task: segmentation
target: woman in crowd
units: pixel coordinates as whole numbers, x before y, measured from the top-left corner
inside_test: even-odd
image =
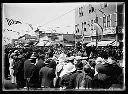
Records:
[[[48,48],[44,47],[46,48],[29,48],[21,50],[19,55],[19,51],[17,50],[16,50],[11,54],[9,59],[10,67],[9,66],[11,78],[12,83],[18,84],[16,85],[21,88],[25,86],[27,86],[33,88],[50,88],[71,89],[90,89],[88,88],[97,89],[108,89],[114,87],[121,84],[121,86],[123,85],[122,76],[122,68],[118,66],[116,62],[114,62],[113,58],[107,56],[109,56],[109,55],[114,57],[114,53],[117,57],[117,53],[115,54],[112,49],[110,49],[103,47],[97,49],[97,52],[95,47],[91,48],[92,47],[87,47],[85,53],[77,50],[73,48],[54,48],[50,47]],[[87,57],[83,61],[83,56]],[[108,57],[107,61],[104,60]]]

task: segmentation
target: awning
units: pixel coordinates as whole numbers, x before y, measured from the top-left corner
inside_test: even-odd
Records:
[[[118,46],[119,44],[119,43],[115,41],[101,41],[97,43],[98,46],[109,46],[107,45]],[[96,43],[97,42],[91,42],[86,45],[87,46],[93,46],[91,45],[96,46]]]
[[[39,43],[35,46],[44,46],[45,44],[45,42],[41,42],[43,43]]]

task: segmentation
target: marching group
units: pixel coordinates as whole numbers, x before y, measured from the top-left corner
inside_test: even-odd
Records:
[[[100,89],[123,88],[124,82],[123,77],[124,79],[123,67],[122,67],[118,64],[117,59],[111,54],[105,55],[103,54],[107,54],[105,52],[102,54],[98,54],[97,56],[91,57],[90,58],[91,52],[96,52],[92,50],[89,54],[88,55],[89,48],[88,50],[86,49],[83,53],[79,51],[77,52],[76,53],[74,48],[65,49],[61,47],[61,48],[54,49],[56,48],[50,48],[46,50],[41,50],[35,51],[28,49],[29,50],[24,49],[20,49],[12,50],[5,51],[4,61],[5,73],[5,78],[7,78],[8,74],[7,70],[9,70],[10,80],[11,78],[11,83],[16,84],[17,88],[18,89],[23,88],[27,88],[27,89],[31,88],[35,89],[40,88],[58,88],[63,90],[64,89]],[[101,53],[99,49],[98,52],[100,52]],[[7,67],[7,63],[9,64]]]

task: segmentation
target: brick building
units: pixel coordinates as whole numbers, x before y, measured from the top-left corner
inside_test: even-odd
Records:
[[[116,42],[119,41],[121,42],[123,40],[122,35],[123,37],[124,32],[122,32],[122,28],[124,30],[125,23],[124,22],[124,4],[123,2],[102,2],[98,3],[88,3],[84,5],[79,6],[75,11],[75,34],[76,36],[80,35],[82,36],[80,41],[85,42],[85,43],[88,42],[96,41],[96,29],[98,32],[102,32],[102,38],[101,36],[100,41],[115,41],[116,39]],[[94,23],[97,23],[101,29],[101,31],[95,27]],[[77,42],[77,39],[76,40]]]

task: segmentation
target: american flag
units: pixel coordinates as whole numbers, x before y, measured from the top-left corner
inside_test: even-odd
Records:
[[[8,25],[10,26],[14,24],[23,24],[19,21],[18,21],[11,19],[5,18],[7,22]]]

